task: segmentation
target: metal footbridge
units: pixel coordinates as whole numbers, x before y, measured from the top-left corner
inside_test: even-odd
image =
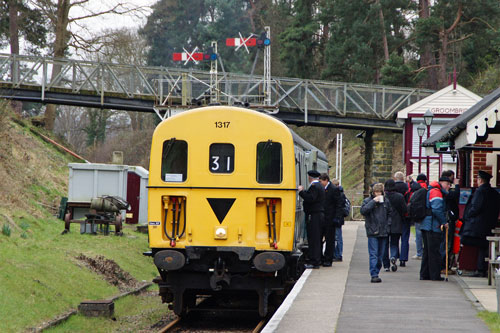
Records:
[[[351,128],[373,128],[402,130],[396,126],[395,118],[398,111],[433,93],[433,91],[420,89],[290,78],[272,77],[266,81],[263,76],[207,71],[160,67],[153,67],[23,55],[0,54],[0,98],[46,103],[143,112],[155,112],[163,118],[182,110],[210,104],[237,105],[273,114],[289,124],[327,126]]]

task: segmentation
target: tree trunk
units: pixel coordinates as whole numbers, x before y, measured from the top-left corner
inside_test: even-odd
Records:
[[[389,55],[388,44],[385,27],[385,23],[384,18],[382,6],[380,4],[380,0],[377,0],[376,3],[379,7],[379,13],[380,23],[382,31],[382,37],[384,53],[384,57],[385,63],[387,63],[389,59]]]
[[[447,68],[449,36],[457,26],[461,19],[463,6],[461,2],[458,7],[456,16],[455,20],[452,25],[448,28],[443,27],[439,34],[440,38],[441,47],[439,51],[439,87],[437,88],[442,88],[448,85],[447,74],[446,72]]]
[[[15,55],[19,54],[19,47],[18,12],[18,0],[9,0],[9,32],[10,50],[11,54]],[[20,77],[19,74],[19,67],[16,61],[13,61],[11,69],[12,77],[12,82],[18,82]],[[22,112],[22,102],[18,101],[12,101],[11,105],[15,112],[20,115]]]
[[[63,58],[67,47],[67,29],[69,21],[69,10],[71,6],[70,0],[58,0],[56,16],[57,18],[55,29],[55,39],[53,51],[53,56],[56,58]],[[56,116],[56,105],[49,104],[46,108],[44,120],[46,129],[52,131],[53,129]],[[51,76],[51,81],[53,81],[61,71],[61,65],[54,64]]]
[[[438,90],[438,78],[436,66],[436,60],[430,45],[425,45],[422,53],[420,56],[420,67],[429,67],[427,70],[427,80],[426,87],[429,89]],[[429,0],[419,0],[419,7],[420,9],[419,14],[419,18],[429,18],[430,14],[429,5]]]

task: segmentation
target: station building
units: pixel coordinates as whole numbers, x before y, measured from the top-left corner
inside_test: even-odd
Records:
[[[456,118],[463,114],[470,108],[481,100],[481,97],[475,94],[463,87],[457,84],[452,84],[398,112],[397,117],[398,124],[403,127],[403,158],[407,175],[413,175],[414,180],[420,172],[427,173],[427,161],[429,161],[429,166],[430,180],[437,180],[442,170],[456,170],[457,164],[457,155],[453,154],[438,154],[429,149],[422,148],[421,143],[439,131]],[[429,133],[424,121],[424,114],[429,111],[433,115]],[[418,131],[420,125],[422,135],[420,138]]]
[[[455,152],[458,156],[458,176],[461,180],[461,186],[466,187],[476,187],[475,180],[480,169],[488,172],[494,177],[490,180],[492,187],[500,188],[500,87],[479,101],[458,117],[448,123],[423,143],[427,151],[440,151],[443,156]]]

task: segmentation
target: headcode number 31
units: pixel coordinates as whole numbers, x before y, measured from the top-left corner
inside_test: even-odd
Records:
[[[229,128],[230,122],[224,122],[218,121],[216,122],[215,123],[215,127],[218,128]]]

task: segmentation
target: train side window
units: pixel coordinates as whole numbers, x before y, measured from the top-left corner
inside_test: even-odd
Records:
[[[282,182],[283,175],[282,156],[282,145],[278,142],[273,142],[271,139],[266,142],[259,142],[257,145],[257,182],[267,184],[278,184]]]
[[[234,170],[234,145],[230,144],[219,143],[215,143],[210,145],[209,168],[210,172],[215,173],[232,173]]]
[[[175,138],[171,138],[163,143],[162,159],[161,174],[162,180],[168,182],[184,182],[187,178],[187,166],[188,146],[186,141],[180,140],[176,140]]]

